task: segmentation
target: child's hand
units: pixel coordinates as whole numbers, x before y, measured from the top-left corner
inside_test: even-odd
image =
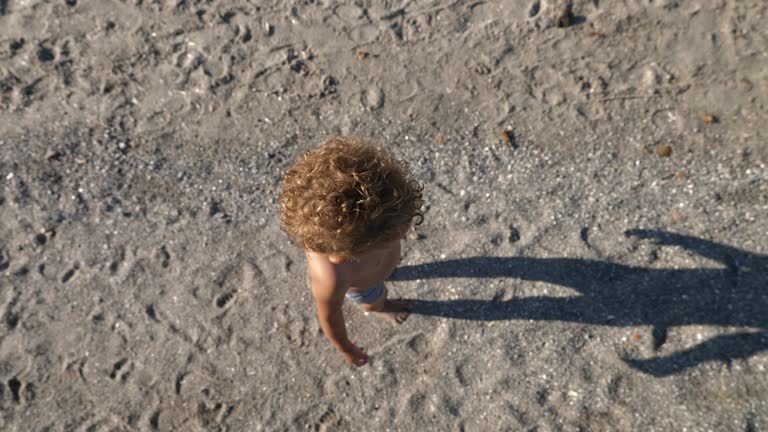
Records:
[[[351,342],[349,347],[341,352],[347,362],[359,367],[364,365],[368,363],[370,358],[365,352],[364,349],[358,347]]]

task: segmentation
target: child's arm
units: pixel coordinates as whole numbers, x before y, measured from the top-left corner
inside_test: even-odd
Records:
[[[334,277],[319,279],[312,278],[311,286],[313,295],[316,301],[319,323],[324,332],[333,345],[344,357],[348,362],[357,366],[365,365],[370,360],[366,353],[351,342],[348,338],[342,309],[346,288]]]

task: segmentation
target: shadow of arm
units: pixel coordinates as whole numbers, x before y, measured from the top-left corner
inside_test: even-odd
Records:
[[[665,377],[675,374],[704,362],[717,360],[725,362],[729,365],[735,359],[745,359],[757,353],[768,350],[768,332],[741,332],[743,333],[721,335],[704,342],[689,349],[678,352],[665,357],[659,357],[648,359],[639,359],[623,358],[624,362],[634,369],[658,377]]]
[[[624,236],[650,240],[660,245],[669,245],[678,246],[691,251],[703,257],[717,261],[730,268],[737,269],[741,266],[746,266],[754,270],[768,266],[768,257],[763,256],[733,247],[690,236],[662,231],[638,229],[626,230]]]
[[[462,299],[435,301],[415,299],[407,299],[413,306],[412,314],[475,321],[521,320],[565,321],[606,324],[606,317],[594,311],[593,304],[582,296],[574,297],[530,297],[506,301],[492,301],[473,299]]]

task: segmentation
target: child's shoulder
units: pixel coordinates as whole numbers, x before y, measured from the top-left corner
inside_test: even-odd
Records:
[[[339,289],[348,287],[347,276],[343,265],[334,264],[327,255],[311,252],[306,252],[307,258],[310,281],[313,287],[325,287],[325,289]]]

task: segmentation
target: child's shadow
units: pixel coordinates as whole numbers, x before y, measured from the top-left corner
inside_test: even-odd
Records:
[[[586,259],[505,257],[474,257],[401,267],[392,276],[391,280],[405,280],[454,277],[495,278],[507,277],[533,281],[542,281],[572,288],[582,294],[571,297],[528,297],[506,301],[465,299],[440,301],[412,300],[414,313],[441,317],[483,321],[521,319],[552,320],[615,326],[649,325],[653,327],[654,348],[658,349],[666,342],[668,327],[686,325],[709,325],[747,327],[738,333],[718,336],[690,348],[670,355],[646,359],[624,358],[631,367],[656,376],[667,376],[709,360],[721,360],[729,363],[732,359],[747,358],[768,348],[768,257],[689,236],[650,230],[631,230],[624,233],[629,237],[648,239],[662,245],[679,246],[722,264],[720,268],[653,269]]]

